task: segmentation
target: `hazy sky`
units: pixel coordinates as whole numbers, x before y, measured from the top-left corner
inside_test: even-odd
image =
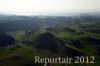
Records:
[[[100,9],[100,0],[0,0],[0,12],[4,13],[17,14],[24,14],[28,15],[26,14],[40,15],[47,14],[45,15],[50,14],[63,14],[71,12],[89,12],[98,11],[99,13]]]

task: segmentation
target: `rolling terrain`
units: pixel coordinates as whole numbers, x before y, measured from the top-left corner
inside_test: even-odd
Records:
[[[43,66],[44,64],[35,63],[35,56],[46,57],[54,57],[52,58],[59,57],[63,57],[70,56],[68,57],[83,56],[85,57],[90,56],[88,57],[93,56],[95,57],[94,63],[83,63],[59,64],[49,64],[46,66],[100,66],[100,27],[100,15],[96,15],[92,14],[93,15],[87,14],[80,14],[82,15],[68,17],[64,16],[65,17],[51,16],[17,16],[13,15],[9,16],[5,16],[1,15],[0,18],[0,66]],[[89,60],[91,60],[90,58]]]

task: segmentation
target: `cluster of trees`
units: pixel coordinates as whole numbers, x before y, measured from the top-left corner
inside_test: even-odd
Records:
[[[93,33],[100,34],[100,24],[96,23],[94,24],[89,24],[91,25],[85,24],[84,24],[80,26],[84,31]]]
[[[0,35],[0,47],[6,47],[12,45],[16,43],[15,38],[9,35],[3,34],[4,35]]]

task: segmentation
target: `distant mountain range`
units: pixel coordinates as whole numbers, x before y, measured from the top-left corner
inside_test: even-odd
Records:
[[[97,13],[82,14],[75,16],[41,16],[43,15],[39,16],[35,16],[33,15],[29,16],[25,16],[13,15],[0,13],[0,31],[5,32],[6,31],[21,30],[36,30],[43,26],[54,26],[58,24],[62,24],[68,22],[73,22],[78,24],[86,22],[92,22],[97,21],[95,22],[100,22],[100,16],[99,12]]]
[[[67,13],[62,13],[57,15],[57,14],[45,15],[46,14],[42,15],[32,15],[34,14],[28,15],[16,15],[19,16],[72,16],[83,15],[83,14],[86,15],[100,15],[100,12],[71,12]],[[7,15],[5,16],[10,15],[14,15],[14,14],[2,13],[0,13],[0,15]]]

